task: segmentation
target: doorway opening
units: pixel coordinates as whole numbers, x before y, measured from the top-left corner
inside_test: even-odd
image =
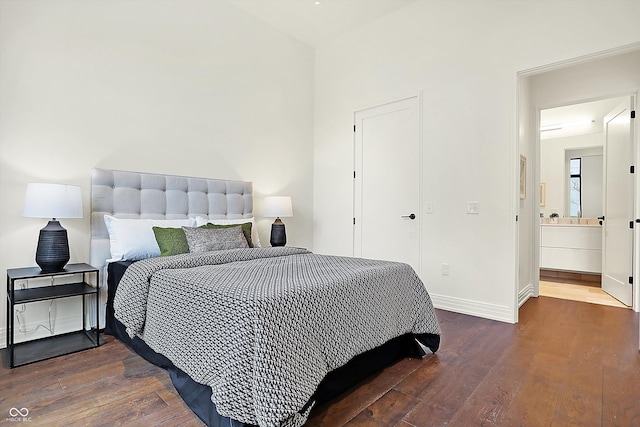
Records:
[[[603,224],[606,201],[606,174],[604,150],[607,140],[607,115],[630,97],[616,97],[540,110],[539,158],[540,194],[539,295],[628,308],[623,303],[602,289],[603,243]],[[609,170],[610,179],[616,178],[612,174],[627,174],[622,170]],[[632,240],[629,239],[627,251],[632,251]]]
[[[517,208],[516,215],[516,280],[517,286],[515,295],[516,305],[514,316],[517,322],[518,310],[529,298],[540,295],[540,257],[541,237],[540,204],[544,201],[547,208],[568,209],[562,200],[559,206],[549,206],[550,189],[541,190],[547,184],[540,179],[540,150],[541,146],[540,129],[540,111],[547,109],[623,96],[634,102],[640,90],[640,75],[636,72],[640,64],[640,42],[606,51],[524,71],[518,72],[518,96],[517,121],[519,131],[517,149],[513,154],[514,199]],[[636,225],[631,232],[632,264],[631,272],[625,271],[625,282],[632,282],[631,305],[635,311],[640,311],[640,259],[640,227]],[[617,168],[629,171],[629,165],[640,165],[640,130],[638,120],[631,120],[631,115],[624,115],[627,123],[631,123],[627,128],[631,133],[631,152],[626,154],[623,162],[618,162]],[[640,219],[640,186],[635,172],[631,177],[632,185],[630,202],[633,210],[631,217],[625,219],[625,231],[628,232],[630,220]],[[533,196],[518,200],[518,158],[527,157],[527,193]],[[545,218],[549,220],[551,212],[545,212]],[[603,273],[603,283],[607,282]],[[622,168],[618,165],[627,165]]]

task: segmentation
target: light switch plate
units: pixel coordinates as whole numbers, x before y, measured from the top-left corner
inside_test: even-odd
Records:
[[[480,212],[480,202],[476,201],[468,201],[467,204],[467,214],[479,214]]]

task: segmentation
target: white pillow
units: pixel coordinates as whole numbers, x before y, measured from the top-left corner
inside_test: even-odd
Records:
[[[253,243],[254,247],[261,247],[258,231],[256,226],[254,217],[249,218],[231,219],[209,219],[205,217],[201,216],[196,216],[196,226],[201,226],[209,223],[217,225],[242,224],[249,222],[253,223],[252,224],[251,230],[251,239]]]
[[[163,227],[172,227],[179,228],[183,226],[195,226],[196,220],[192,218],[176,220],[138,219],[127,219],[117,218],[110,215],[105,215],[104,220],[109,234],[111,258],[108,262],[123,260],[139,260],[153,257],[160,256],[160,250],[155,238],[152,227],[154,226]]]

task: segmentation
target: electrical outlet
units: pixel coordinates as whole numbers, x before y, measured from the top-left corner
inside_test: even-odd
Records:
[[[467,214],[479,214],[480,212],[480,202],[476,201],[468,201],[467,204]]]
[[[450,274],[450,264],[446,263],[443,263],[441,266],[441,274],[445,276],[449,276]]]

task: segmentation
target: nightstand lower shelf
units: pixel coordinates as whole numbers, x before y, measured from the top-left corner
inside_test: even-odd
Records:
[[[14,366],[19,366],[76,352],[96,347],[96,335],[95,331],[86,331],[82,330],[78,331],[14,344]],[[104,339],[99,337],[99,346],[105,343]]]

